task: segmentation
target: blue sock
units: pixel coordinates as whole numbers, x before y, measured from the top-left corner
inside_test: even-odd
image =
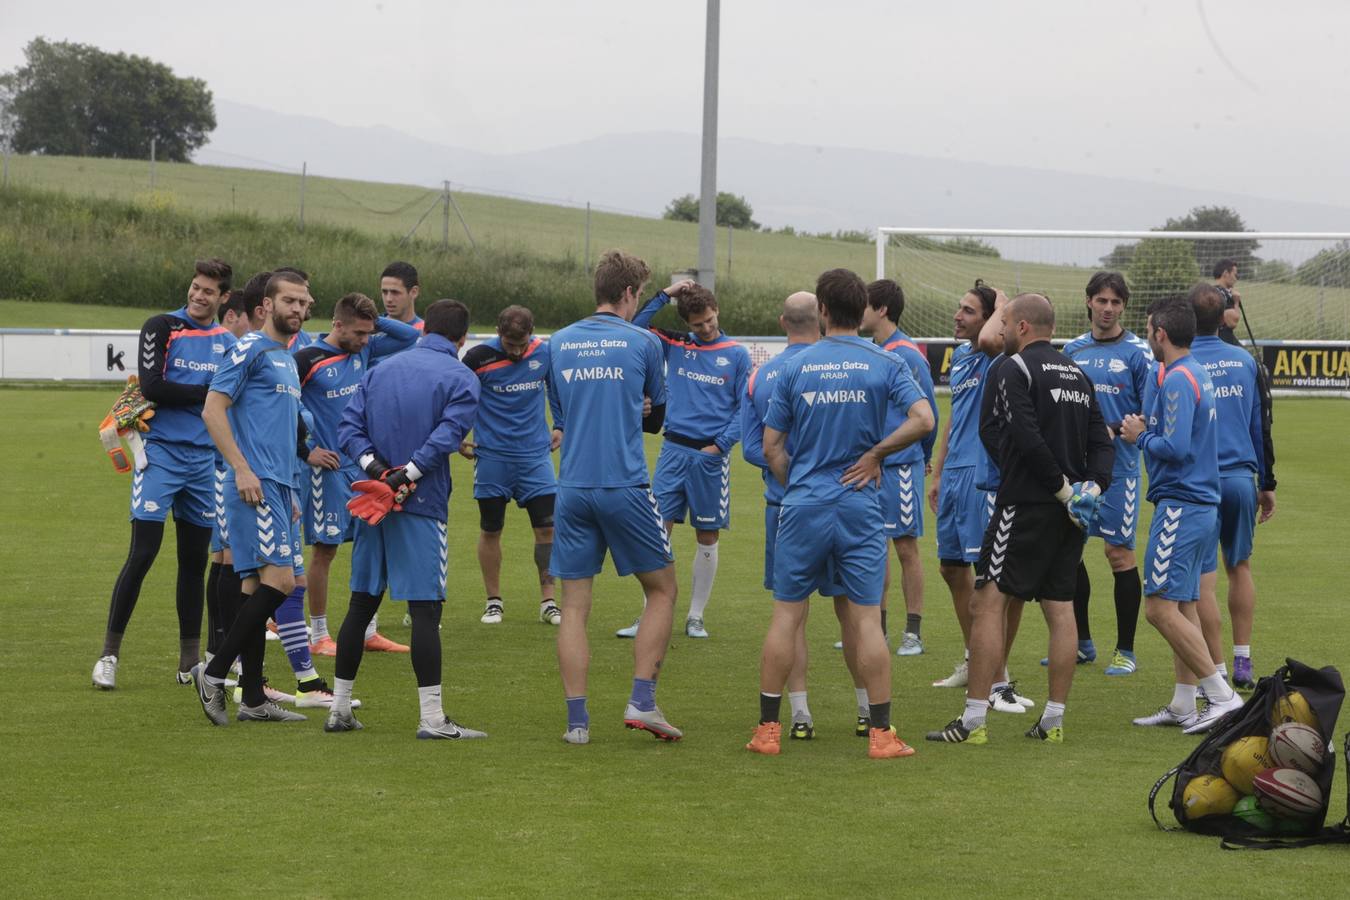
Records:
[[[302,682],[318,676],[312,661],[305,623],[303,600],[306,588],[298,585],[275,611],[274,618],[278,628],[278,635],[298,681]]]
[[[576,728],[589,728],[589,715],[587,709],[587,700],[586,696],[566,698],[568,723],[568,730]]]
[[[657,681],[638,678],[634,678],[630,703],[640,711],[652,711],[656,706],[654,696]]]

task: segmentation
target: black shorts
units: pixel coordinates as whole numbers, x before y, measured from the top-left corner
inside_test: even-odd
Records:
[[[1060,504],[1031,503],[997,506],[986,529],[976,567],[976,587],[992,581],[1004,593],[1021,600],[1043,599],[1071,601],[1075,595],[1077,574],[1085,541],[1083,531],[1073,524],[1064,508]]]

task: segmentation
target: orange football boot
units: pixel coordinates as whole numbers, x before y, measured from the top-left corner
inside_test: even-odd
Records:
[[[377,652],[410,653],[410,646],[392,641],[378,632],[364,641],[364,646],[367,651]]]
[[[751,740],[745,747],[752,752],[768,755],[779,755],[781,751],[781,722],[766,722],[756,726]]]
[[[325,636],[312,644],[310,648],[313,655],[329,657],[336,657],[337,646],[335,640],[330,636]]]
[[[898,737],[893,726],[887,729],[871,728],[869,734],[869,757],[875,759],[881,759],[914,756],[915,750]]]

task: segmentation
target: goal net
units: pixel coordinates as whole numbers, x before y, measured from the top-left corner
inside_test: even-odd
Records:
[[[906,305],[901,325],[912,336],[929,338],[950,337],[957,300],[979,279],[1012,295],[1029,290],[1048,295],[1057,306],[1058,337],[1071,337],[1087,329],[1084,288],[1094,272],[1105,269],[1124,273],[1131,292],[1125,326],[1142,334],[1145,307],[1156,298],[1185,292],[1197,281],[1212,281],[1215,263],[1229,258],[1237,262],[1239,279],[1236,287],[1252,331],[1258,340],[1350,340],[1350,234],[1053,231],[878,228],[876,276],[896,279],[905,291]],[[1236,332],[1246,342],[1246,328],[1240,324]]]

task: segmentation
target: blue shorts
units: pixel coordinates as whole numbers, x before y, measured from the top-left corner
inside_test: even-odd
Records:
[[[444,601],[448,561],[448,540],[447,523],[430,517],[407,513],[392,513],[375,526],[356,522],[352,557],[350,587],[353,592],[362,592],[377,596],[388,589],[392,601]]]
[[[1203,571],[1207,573],[1218,569],[1218,553],[1221,546],[1225,565],[1231,568],[1249,559],[1252,554],[1257,515],[1258,493],[1254,473],[1248,472],[1221,473],[1220,491],[1221,495],[1215,532]]]
[[[224,488],[228,471],[224,467],[215,469],[214,474],[213,489],[214,521],[212,525],[210,552],[217,553],[229,549],[229,537],[228,524],[225,512]]]
[[[353,496],[352,483],[365,477],[359,470],[348,468],[331,470],[320,467],[307,467],[309,471],[305,483],[305,495],[302,516],[306,544],[339,545],[353,540],[355,532],[354,519],[345,504]]]
[[[476,500],[503,497],[516,500],[518,507],[537,497],[557,493],[556,478],[551,457],[546,455],[530,459],[489,458],[480,455],[475,462],[473,496]]]
[[[295,567],[297,560],[302,560],[302,548],[299,531],[292,519],[294,507],[294,487],[269,480],[261,480],[263,499],[257,506],[251,506],[240,499],[232,472],[227,474],[223,488],[229,542],[235,571],[243,578],[256,574],[263,566]]]
[[[968,466],[942,471],[939,488],[937,548],[939,561],[961,561],[972,564],[978,560],[986,528],[993,513],[995,496],[993,492],[978,490],[975,485],[977,467]]]
[[[668,537],[652,492],[645,487],[597,488],[569,488],[560,486],[557,494],[554,521],[554,541],[550,559],[550,573],[558,578],[575,580],[593,577],[601,571],[607,549],[612,556],[615,569],[620,576],[660,570],[674,562]]]
[[[775,503],[766,503],[765,517],[764,579],[763,584],[766,590],[773,592],[774,562],[781,506]],[[827,569],[823,583],[818,586],[818,591],[822,596],[833,597],[842,595],[844,590],[835,583],[832,563]]]
[[[1133,550],[1135,546],[1135,534],[1138,516],[1138,473],[1113,478],[1110,486],[1103,495],[1099,515],[1089,532],[1089,537],[1101,537],[1108,544]]]
[[[883,467],[882,473],[881,496],[884,520],[883,527],[887,539],[906,537],[921,537],[923,533],[923,507],[925,496],[924,466],[921,462],[896,466]]]
[[[1213,505],[1188,503],[1166,499],[1156,503],[1144,564],[1144,594],[1174,601],[1186,602],[1198,599],[1200,577],[1213,540],[1217,519],[1217,507]]]
[[[131,493],[130,518],[139,521],[164,522],[171,508],[176,521],[210,528],[215,519],[215,506],[213,492],[215,468],[213,451],[191,446],[145,441],[146,468],[134,472]]]
[[[887,562],[887,543],[882,528],[881,504],[877,492],[858,491],[849,493],[832,505],[782,506],[779,517],[773,576],[774,598],[781,601],[802,601],[818,590],[836,590],[857,605],[878,606],[882,600]]]
[[[653,477],[653,485],[662,519],[679,523],[685,521],[686,510],[694,529],[710,531],[729,528],[729,474],[730,458],[725,454],[707,453],[666,440],[662,445]]]

